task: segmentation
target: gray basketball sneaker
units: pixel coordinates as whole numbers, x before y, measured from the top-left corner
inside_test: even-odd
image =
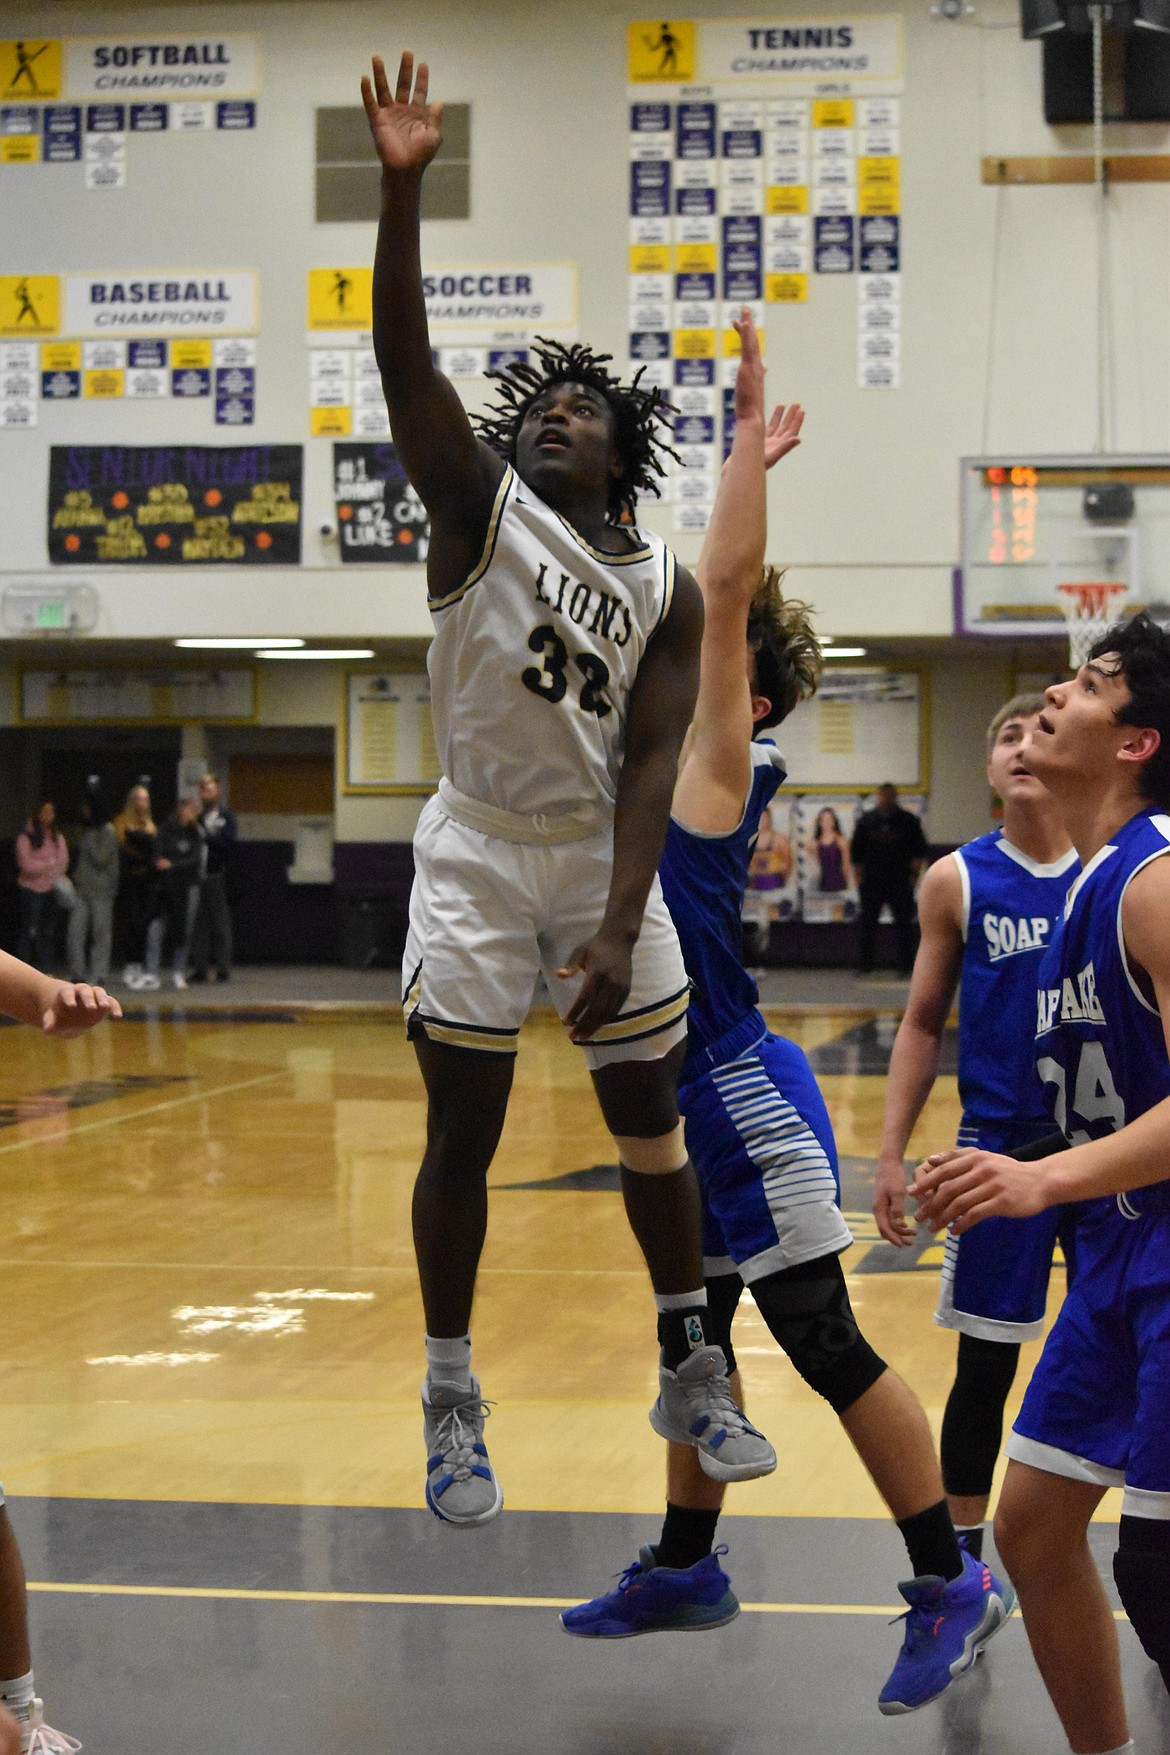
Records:
[[[481,1398],[479,1381],[472,1375],[470,1392],[459,1385],[427,1378],[421,1387],[427,1455],[426,1502],[439,1519],[457,1527],[471,1527],[488,1522],[501,1510],[503,1499],[483,1442],[483,1427],[490,1408]]]
[[[696,1447],[703,1473],[719,1481],[739,1481],[767,1475],[777,1467],[777,1456],[770,1442],[751,1424],[735,1402],[730,1389],[725,1356],[719,1346],[707,1345],[692,1352],[675,1373],[659,1363],[660,1396],[650,1411],[649,1420],[656,1432],[667,1440]]]

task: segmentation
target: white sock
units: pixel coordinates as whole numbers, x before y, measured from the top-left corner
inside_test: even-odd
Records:
[[[660,1313],[668,1313],[697,1307],[706,1308],[708,1303],[706,1287],[701,1287],[696,1291],[677,1294],[654,1294],[656,1310]]]
[[[18,1720],[24,1722],[31,1716],[33,1702],[35,1697],[34,1673],[31,1669],[26,1675],[10,1680],[0,1681],[0,1698]]]
[[[1100,1752],[1100,1755],[1135,1755],[1135,1741],[1131,1738],[1121,1745],[1113,1749]]]
[[[469,1333],[462,1337],[451,1338],[426,1336],[425,1341],[428,1374],[429,1378],[471,1389],[471,1338]]]

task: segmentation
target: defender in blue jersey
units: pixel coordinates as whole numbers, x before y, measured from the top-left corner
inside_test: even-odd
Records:
[[[1142,1645],[1170,1688],[1170,858],[1170,638],[1144,612],[1108,631],[1072,682],[1052,687],[1025,759],[1057,799],[1083,865],[1039,974],[1035,1051],[1054,1121],[1070,1149],[1026,1163],[976,1149],[939,1154],[920,1167],[914,1188],[932,1230],[951,1223],[961,1232],[996,1216],[1026,1217],[1068,1200],[1089,1202],[1077,1225],[1077,1276],[1042,1354],[1009,1443],[1009,1465],[996,1520],[997,1543],[1017,1586],[1032,1647],[1072,1748],[1084,1755],[1131,1750],[1122,1695],[1115,1624],[1087,1544],[1088,1522],[1109,1485],[1125,1488],[1114,1573],[1121,1599]]]
[[[1051,1135],[1052,1125],[1036,1070],[1033,1044],[1037,972],[1078,865],[1055,801],[1023,764],[1023,749],[1045,704],[1043,694],[1017,695],[996,713],[987,731],[987,781],[1003,803],[1003,825],[933,864],[918,896],[921,938],[906,1008],[891,1055],[873,1209],[881,1236],[902,1248],[916,1236],[905,1215],[907,1147],[936,1078],[944,1029],[958,989],[958,1080],[963,1112],[957,1143],[1004,1153]],[[956,1373],[944,1416],[939,1451],[951,1513],[964,1545],[980,1556],[1006,1401],[1018,1368],[1020,1343],[1041,1335],[1057,1233],[1068,1247],[1071,1218],[1058,1208],[1025,1221],[996,1219],[965,1235],[947,1235],[936,1322],[959,1332]]]
[[[805,1381],[833,1407],[900,1527],[915,1577],[900,1588],[909,1606],[903,1651],[878,1701],[883,1713],[909,1712],[940,1694],[974,1659],[1008,1614],[1011,1600],[984,1565],[958,1547],[925,1414],[913,1394],[874,1352],[857,1328],[838,1254],[852,1241],[839,1209],[836,1152],[826,1108],[801,1049],[769,1032],[739,952],[741,911],[755,826],[785,774],[779,754],[752,733],[781,721],[817,684],[821,658],[803,605],[781,600],[776,571],[763,568],[766,527],[765,467],[795,445],[802,417],[778,410],[766,427],[759,343],[745,311],[736,388],[736,432],[698,569],[706,610],[698,703],[681,759],[660,875],[693,986],[679,1102],[705,1205],[705,1266],[710,1322],[731,1365],[731,1323],[745,1284],[774,1337]],[[719,1626],[737,1614],[738,1604],[712,1546],[725,1487],[693,1463],[686,1432],[650,1416],[670,1440],[667,1513],[659,1543],[646,1547],[612,1592],[561,1615],[567,1631],[586,1637],[623,1637],[655,1630]]]

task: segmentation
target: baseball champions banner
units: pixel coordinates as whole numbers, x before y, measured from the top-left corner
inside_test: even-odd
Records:
[[[53,565],[296,565],[301,555],[302,447],[294,445],[254,445],[246,446],[54,446],[49,455],[48,555]]]

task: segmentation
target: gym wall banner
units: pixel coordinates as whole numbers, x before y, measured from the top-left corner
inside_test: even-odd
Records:
[[[407,479],[393,443],[335,442],[333,448],[335,497],[340,555],[343,562],[418,563],[426,560],[429,548],[429,524],[426,511]]]
[[[302,447],[295,445],[255,445],[247,446],[53,446],[50,455],[47,549],[53,565],[297,565],[301,557]]]

